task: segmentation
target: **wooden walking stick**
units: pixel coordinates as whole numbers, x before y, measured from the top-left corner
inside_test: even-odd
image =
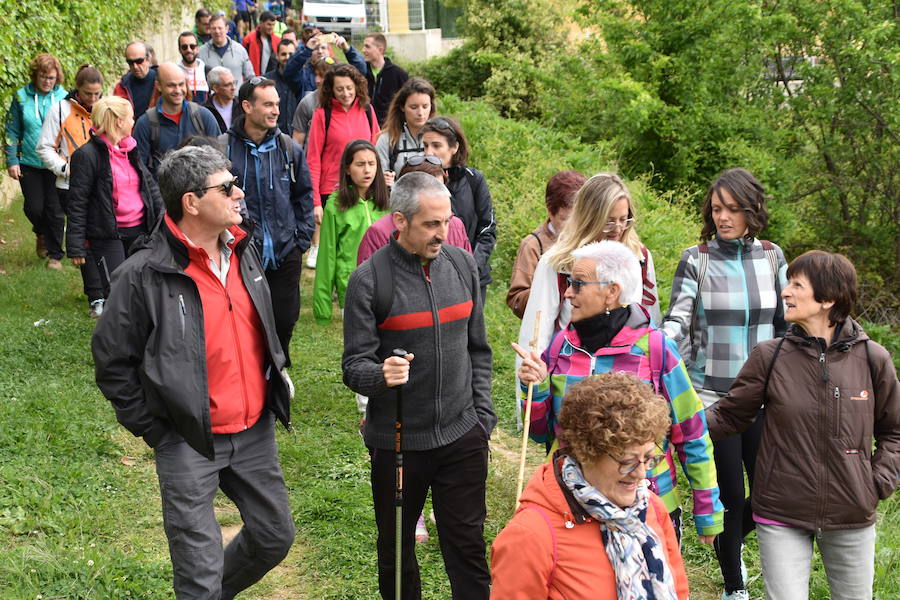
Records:
[[[534,384],[530,382],[527,389],[525,412],[523,427],[523,435],[521,447],[521,452],[516,491],[516,508],[519,504],[523,487],[526,460],[527,446],[530,427],[530,421],[532,406],[533,390]],[[541,311],[536,311],[535,322],[532,338],[528,345],[532,351],[536,350],[537,342],[540,326]]]

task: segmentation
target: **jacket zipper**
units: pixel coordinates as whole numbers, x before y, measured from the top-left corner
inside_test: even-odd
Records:
[[[183,295],[179,294],[179,301],[181,316],[180,315],[181,332],[182,342],[185,338],[186,310]]]
[[[442,413],[441,400],[442,380],[441,325],[433,288],[430,277],[426,276],[424,265],[421,269],[422,276],[428,290],[434,323],[435,339],[436,372],[435,385],[435,409],[437,418],[436,422],[438,434],[438,441],[443,444],[442,425]]]
[[[827,459],[827,447],[830,442],[826,433],[828,430],[828,400],[826,395],[818,412],[820,419],[824,421],[820,428],[819,443],[819,452],[820,456],[819,465],[822,474],[820,479],[823,483],[821,490],[829,490]],[[818,499],[817,504],[818,511],[816,518],[817,529],[821,531],[824,521],[824,517],[826,509],[826,501],[825,494],[820,493],[816,494]],[[822,380],[826,385],[826,391],[829,378],[826,366],[826,348],[823,341],[819,341],[820,346],[819,363]]]

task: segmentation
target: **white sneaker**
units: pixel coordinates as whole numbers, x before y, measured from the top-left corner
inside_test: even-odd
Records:
[[[104,309],[105,301],[104,299],[99,299],[90,303],[89,317],[95,319],[99,318],[102,314]]]
[[[315,269],[316,268],[318,249],[318,245],[311,245],[308,251],[306,263],[306,266],[311,269]]]
[[[724,592],[723,593],[720,600],[750,600],[749,592],[746,590],[737,590],[729,594]]]

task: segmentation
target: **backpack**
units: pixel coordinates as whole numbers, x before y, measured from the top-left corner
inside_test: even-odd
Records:
[[[323,107],[325,123],[324,124],[324,131],[322,145],[322,149],[320,155],[320,162],[322,161],[326,145],[328,132],[330,125],[332,114],[332,108],[330,104],[327,106]],[[371,132],[373,124],[373,110],[371,103],[370,103],[365,111],[369,128],[369,139],[371,136]]]
[[[689,334],[685,339],[686,347],[679,350],[683,358],[687,356],[693,361],[697,356],[693,353],[694,337],[695,333],[694,322],[697,312],[698,299],[702,288],[702,284],[705,279],[709,261],[709,249],[707,241],[698,245],[698,266],[697,289],[693,304],[691,316],[689,323]],[[776,291],[778,287],[778,260],[774,245],[771,241],[765,240],[760,240],[764,252],[769,262],[775,283]]]
[[[375,286],[373,311],[377,324],[383,323],[389,315],[393,301],[394,283],[394,268],[390,253],[390,245],[388,244],[375,252],[371,257]],[[454,256],[454,252],[464,252],[451,246],[444,246],[447,250],[446,254],[454,268],[465,283],[471,297],[473,293],[470,282],[470,278],[465,276],[464,271]]]
[[[159,147],[160,135],[160,124],[159,115],[155,106],[149,108],[145,111],[150,129],[150,156],[148,159],[148,167],[153,168],[158,165],[164,153],[160,151]],[[187,102],[187,109],[188,115],[197,134],[204,135],[210,135],[205,129],[200,114],[200,106],[193,102]]]
[[[399,147],[399,139],[397,143],[393,145],[389,153],[389,160],[387,164],[388,168],[387,170],[393,170],[394,166],[399,155],[401,151]],[[424,152],[424,147],[415,147],[413,148],[404,148],[403,151],[405,153],[416,152]]]
[[[91,119],[85,119],[83,115],[77,112],[73,105],[71,106],[70,111],[66,118],[62,120],[62,102],[57,103],[60,117],[60,128],[55,141],[54,148],[58,153],[61,148],[64,140],[67,148],[67,156],[71,157],[74,152],[90,139]]]

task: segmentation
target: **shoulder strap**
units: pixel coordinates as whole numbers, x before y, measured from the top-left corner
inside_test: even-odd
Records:
[[[390,245],[388,244],[375,252],[371,257],[374,280],[374,297],[375,303],[373,309],[377,324],[384,322],[389,315],[393,299],[393,266],[390,254]]]
[[[775,284],[775,289],[778,290],[778,259],[774,244],[770,241],[766,240],[760,240],[763,249],[766,256],[769,261]]]
[[[392,146],[389,153],[388,170],[394,171],[394,165],[396,161],[399,154],[399,146],[400,140],[398,140],[397,143]],[[402,140],[402,133],[401,138]]]
[[[664,371],[665,353],[664,335],[662,331],[658,329],[652,329],[648,335],[648,343],[649,359],[651,374],[651,380],[656,394],[660,394],[661,384],[661,378]]]
[[[150,107],[144,113],[148,118],[149,129],[150,155],[148,158],[148,167],[159,161],[160,120],[155,107]]]
[[[279,132],[279,138],[285,158],[285,168],[288,170],[290,179],[292,183],[296,183],[296,179],[294,169],[293,155],[292,138],[283,132]]]
[[[194,129],[198,134],[207,135],[201,116],[200,106],[194,102],[188,101],[188,114],[194,128]]]
[[[320,155],[320,164],[323,159],[326,145],[328,132],[330,125],[332,113],[332,109],[330,105],[323,107],[324,115],[324,130],[322,143],[322,147]]]
[[[552,587],[558,560],[558,553],[557,542],[555,532],[551,522],[545,511],[541,507],[530,505],[524,509],[527,510],[534,510],[539,513],[547,525],[550,535],[552,543],[552,553],[553,561],[547,584],[548,590]]]
[[[871,380],[872,384],[872,392],[873,402],[875,399],[875,393],[877,386],[877,381],[873,363],[872,361],[868,343],[868,339],[864,341],[867,362]]]
[[[454,252],[458,250],[458,249],[448,244],[445,248],[448,258],[460,277],[464,282],[468,291],[474,301],[474,293],[471,284],[470,277],[466,277],[461,267],[454,256]],[[483,298],[481,302],[485,302]]]
[[[775,365],[776,359],[785,340],[785,337],[781,337],[774,351],[766,374],[763,392],[764,399],[767,395],[767,392],[769,381]]]
[[[539,245],[539,254],[542,256],[544,252],[543,246],[542,242],[540,238],[535,232],[531,232],[529,235],[533,236],[537,241]]]

